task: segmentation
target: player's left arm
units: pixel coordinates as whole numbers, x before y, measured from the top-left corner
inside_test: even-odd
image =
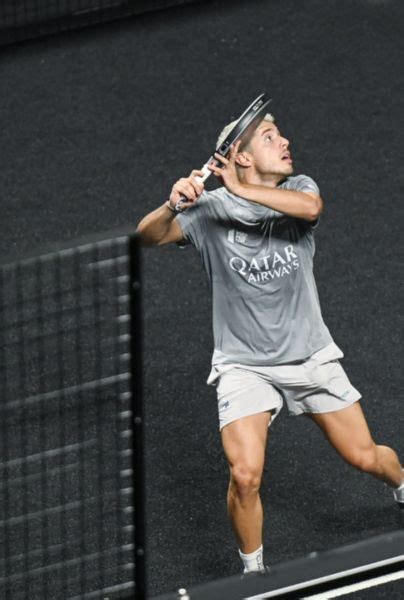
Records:
[[[210,164],[208,168],[217,176],[221,178],[227,189],[234,194],[248,200],[262,205],[284,214],[303,219],[312,222],[317,221],[323,209],[323,202],[321,196],[311,191],[306,192],[279,188],[271,188],[266,186],[246,183],[240,181],[236,170],[235,161],[239,141],[231,149],[227,159],[216,153],[214,156],[222,163],[221,167]]]
[[[237,191],[232,191],[237,195],[251,201],[268,207],[282,213],[312,222],[316,221],[323,210],[323,201],[321,197],[313,192],[304,192],[275,188],[269,188],[265,186],[251,184],[241,183],[236,187]]]

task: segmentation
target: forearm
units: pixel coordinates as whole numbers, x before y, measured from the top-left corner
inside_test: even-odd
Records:
[[[168,208],[166,202],[164,204],[144,217],[139,223],[136,230],[140,235],[140,240],[142,245],[158,245],[166,236],[170,228],[172,222],[176,215],[175,213]]]
[[[319,216],[322,211],[323,205],[321,198],[313,196],[307,193],[276,188],[270,188],[266,186],[242,183],[239,188],[235,193],[241,197],[285,214],[310,221],[315,221]]]

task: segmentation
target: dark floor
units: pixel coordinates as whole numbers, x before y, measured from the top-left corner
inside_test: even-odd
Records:
[[[403,4],[398,0],[383,2],[360,0],[284,0],[220,2],[216,0],[145,15],[128,21],[4,49],[0,58],[0,120],[2,215],[0,223],[0,251],[3,256],[31,251],[40,244],[134,223],[166,199],[174,182],[202,165],[212,151],[219,129],[243,110],[245,104],[264,90],[273,97],[272,109],[281,130],[291,140],[297,170],[316,179],[327,207],[317,232],[316,274],[324,318],[336,341],[345,352],[344,368],[363,396],[363,405],[376,440],[393,446],[404,457],[402,397],[402,287],[400,283],[400,236],[403,227],[401,149],[402,28]],[[214,390],[205,386],[211,356],[210,307],[206,283],[195,251],[172,248],[144,252],[145,357],[147,432],[149,579],[151,595],[233,574],[241,567],[226,515],[227,470],[218,433]],[[309,421],[287,417],[285,412],[271,429],[267,467],[262,495],[266,511],[265,544],[267,562],[273,563],[400,528],[404,524],[386,487],[344,465]]]

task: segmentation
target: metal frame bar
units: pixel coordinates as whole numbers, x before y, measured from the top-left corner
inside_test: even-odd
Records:
[[[288,600],[299,599],[312,594],[334,590],[344,586],[401,570],[404,565],[404,531],[400,530],[381,535],[359,542],[324,552],[314,552],[302,558],[273,565],[270,573],[240,580],[240,576],[222,579],[184,590],[182,594],[172,593],[157,596],[152,600],[206,600],[255,600],[267,598],[274,598]]]
[[[146,600],[146,554],[145,541],[146,537],[145,522],[145,476],[144,453],[144,427],[143,390],[142,357],[143,333],[141,316],[142,312],[141,263],[137,237],[133,235],[129,237],[130,275],[129,287],[131,320],[130,325],[130,336],[131,408],[134,431],[133,440],[132,466],[133,472],[135,516],[135,554],[134,558],[136,589],[135,596],[136,600]]]

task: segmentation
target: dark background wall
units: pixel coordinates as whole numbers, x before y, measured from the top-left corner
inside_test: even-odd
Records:
[[[317,232],[316,274],[324,318],[335,339],[345,352],[344,365],[353,384],[363,393],[363,405],[377,441],[393,445],[404,457],[402,403],[402,289],[400,282],[402,211],[402,106],[399,89],[402,84],[402,3],[398,1],[345,0],[266,0],[228,2],[211,1],[141,16],[135,19],[3,49],[0,61],[0,104],[1,192],[0,251],[3,256],[24,253],[42,244],[138,222],[143,215],[165,201],[175,180],[200,167],[211,153],[218,131],[264,89],[273,97],[272,110],[283,133],[290,139],[297,173],[306,173],[316,179],[327,207]],[[152,594],[238,572],[239,565],[233,538],[226,519],[225,498],[227,474],[217,430],[215,391],[205,386],[211,354],[210,307],[206,284],[194,250],[163,249],[144,252],[145,354],[147,429],[149,576]],[[403,526],[387,489],[343,465],[308,421],[288,418],[285,411],[271,431],[263,498],[267,509],[265,541],[268,562],[273,563],[311,551],[331,547]]]

